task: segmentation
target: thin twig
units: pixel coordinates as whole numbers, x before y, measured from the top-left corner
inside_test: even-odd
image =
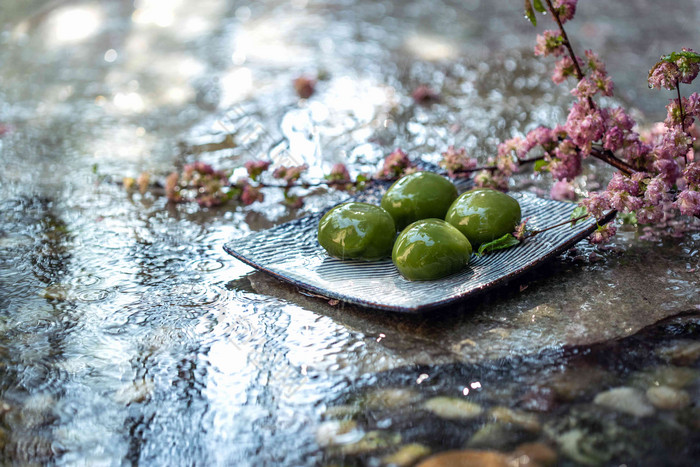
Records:
[[[563,39],[563,42],[573,62],[576,76],[579,82],[584,79],[585,75],[579,65],[578,60],[570,41],[561,21],[557,11],[554,8],[551,0],[546,0],[547,5],[549,10],[557,24]],[[597,108],[591,96],[589,96],[587,100],[591,108]]]
[[[612,151],[605,149],[592,148],[591,155],[592,156],[616,168],[628,176],[629,176],[636,172],[636,171],[632,166],[627,163],[616,157]]]
[[[685,118],[685,114],[680,89],[680,82],[678,78],[676,80],[676,87],[678,98],[679,108],[680,112],[681,128],[684,134],[686,132],[684,122]],[[686,167],[688,164],[688,151],[685,152],[684,157]]]

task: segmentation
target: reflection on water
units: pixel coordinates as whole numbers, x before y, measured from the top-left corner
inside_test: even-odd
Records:
[[[452,143],[484,158],[498,140],[560,118],[569,96],[549,83],[545,66],[531,58],[532,31],[516,8],[510,13],[496,2],[471,1],[150,1],[64,1],[1,2],[0,20],[0,286],[0,457],[6,463],[287,464],[374,463],[402,448],[408,464],[438,450],[470,444],[509,454],[524,441],[543,441],[568,463],[622,459],[636,438],[631,419],[608,414],[601,432],[630,441],[602,453],[583,444],[602,401],[620,396],[598,394],[617,385],[644,392],[621,393],[655,409],[644,425],[661,432],[675,419],[673,437],[697,447],[698,335],[687,323],[625,343],[617,360],[594,348],[585,366],[561,346],[576,346],[584,354],[591,344],[634,334],[647,325],[681,311],[697,309],[700,236],[690,233],[678,242],[641,243],[632,232],[621,235],[616,247],[600,252],[585,246],[492,296],[432,315],[400,316],[329,303],[278,282],[225,255],[221,247],[227,240],[328,206],[343,196],[317,193],[300,212],[280,206],[281,193],[267,192],[268,203],[203,211],[191,206],[172,206],[149,194],[128,195],[111,181],[148,171],[161,176],[196,157],[228,169],[266,153],[278,161],[304,161],[319,171],[338,160],[350,161],[354,172],[373,171],[379,159],[398,145],[429,160]],[[638,2],[632,22],[628,6],[597,5],[594,13],[583,6],[573,32],[602,51],[611,72],[629,86],[618,96],[657,117],[667,95],[644,93],[644,68],[663,52],[698,41],[694,18],[669,10],[667,2]],[[551,405],[549,380],[559,373],[584,375],[600,385],[574,388],[566,406]],[[320,77],[314,97],[298,101],[290,82],[301,74]],[[423,82],[440,92],[441,100],[430,107],[414,106],[410,91]],[[650,456],[673,451],[696,456],[664,441],[649,447]],[[623,355],[659,350],[660,360],[638,362]],[[459,395],[479,405],[453,404]],[[455,409],[463,419],[444,422]],[[525,186],[540,187],[538,180],[522,180]],[[433,397],[429,411],[416,409]],[[665,389],[645,392],[658,381]]]

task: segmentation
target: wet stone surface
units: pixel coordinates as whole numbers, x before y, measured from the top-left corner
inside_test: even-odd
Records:
[[[265,203],[208,209],[170,203],[153,193],[127,194],[116,181],[148,171],[156,180],[195,158],[232,170],[253,158],[273,156],[284,163],[308,163],[314,175],[342,160],[355,172],[374,171],[382,157],[399,145],[416,158],[432,161],[451,144],[485,160],[499,140],[563,118],[571,96],[550,82],[546,65],[531,55],[534,33],[518,9],[483,1],[171,1],[146,0],[117,2],[32,0],[0,3],[0,337],[0,464],[310,465],[448,465],[451,456],[494,465],[532,460],[534,465],[698,464],[700,387],[700,233],[696,230],[649,242],[629,228],[603,251],[584,244],[490,295],[429,314],[406,316],[335,304],[285,285],[227,256],[221,246],[230,239],[329,207],[345,195],[316,190],[302,210],[285,209],[280,192],[267,191]],[[582,2],[570,30],[582,48],[598,49],[619,86],[615,98],[635,108],[642,123],[662,118],[668,94],[646,90],[646,71],[660,54],[700,42],[695,1],[636,2]],[[314,95],[300,101],[291,82],[300,75],[321,76]],[[429,106],[416,105],[410,95],[419,84],[428,84],[440,97]],[[578,183],[582,190],[597,189],[606,172],[591,167]],[[547,180],[522,175],[517,187],[546,195]]]

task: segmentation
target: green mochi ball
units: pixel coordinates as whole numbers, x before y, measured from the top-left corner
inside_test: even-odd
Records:
[[[406,278],[410,280],[435,280],[460,271],[468,264],[472,250],[470,243],[455,227],[440,219],[424,219],[411,224],[398,236],[392,251],[392,259],[399,272]]]
[[[508,233],[512,233],[521,220],[521,211],[519,203],[513,198],[506,194],[496,190],[488,189],[476,189],[464,193],[458,197],[450,207],[445,218],[446,221],[458,229],[470,242],[475,249],[482,244],[492,241]]]
[[[393,184],[384,195],[381,201],[381,207],[390,213],[398,229],[401,230],[409,224],[421,219],[432,218],[443,219],[448,209],[457,196],[457,191],[454,185],[444,177],[432,172],[417,172],[403,177]]]
[[[379,206],[358,202],[349,202],[337,206],[328,211],[321,219],[318,226],[318,240],[320,245],[332,256],[342,259],[352,259],[375,260],[390,256],[396,233],[395,224],[390,214]]]

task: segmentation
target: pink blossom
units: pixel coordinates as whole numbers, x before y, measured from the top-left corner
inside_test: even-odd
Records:
[[[251,179],[256,180],[262,173],[269,168],[271,162],[258,160],[259,161],[249,161],[245,163],[245,168],[246,168]]]
[[[579,146],[584,154],[589,154],[592,143],[601,139],[605,130],[605,123],[603,115],[597,108],[590,108],[587,102],[583,101],[579,101],[573,104],[566,123],[565,128],[569,136],[577,146]]]
[[[604,64],[597,54],[591,50],[586,50],[585,53],[586,58],[589,69],[593,72],[598,72],[606,74],[606,69]]]
[[[651,70],[648,77],[648,83],[651,88],[659,88],[663,87],[669,90],[675,89],[681,73],[677,65],[673,63],[663,61],[656,64]]]
[[[527,224],[530,218],[529,217],[525,219],[516,227],[516,228],[514,232],[512,233],[515,238],[521,241],[525,239],[528,235],[530,231],[527,226]]]
[[[212,166],[206,163],[200,161],[196,161],[193,163],[185,165],[183,171],[183,178],[186,180],[190,180],[197,176],[206,175],[210,175],[214,174],[214,170]]]
[[[496,165],[501,172],[506,176],[510,177],[513,173],[518,171],[518,165],[515,159],[515,155],[519,152],[523,142],[522,138],[515,137],[498,145],[498,151],[496,159]]]
[[[596,70],[591,74],[591,79],[598,89],[603,95],[608,97],[613,95],[613,89],[614,85],[611,78],[603,71]]]
[[[552,76],[552,81],[557,84],[562,83],[568,77],[576,75],[574,63],[572,59],[567,55],[562,58],[556,62],[554,72]],[[579,65],[582,65],[582,61],[577,58]]]
[[[616,172],[608,184],[607,191],[615,191],[628,192],[633,195],[639,194],[639,183],[635,181],[630,177],[623,174],[619,172]]]
[[[495,172],[484,170],[477,173],[474,178],[475,185],[480,188],[491,188],[503,191],[508,191],[508,178],[498,171]]]
[[[414,89],[412,93],[412,97],[415,102],[419,104],[429,104],[435,102],[439,99],[439,94],[427,85],[423,84],[418,86]]]
[[[690,94],[687,99],[684,99],[684,108],[686,113],[695,117],[700,118],[700,94],[696,92]]]
[[[624,130],[629,131],[634,127],[636,123],[633,118],[628,115],[624,109],[620,107],[615,107],[617,108],[607,109],[606,115],[606,124],[609,126],[617,126]]]
[[[692,137],[677,127],[671,127],[673,128],[668,128],[661,141],[654,149],[654,151],[658,158],[673,160],[684,157],[693,141]]]
[[[693,125],[695,112],[690,113],[685,110],[691,107],[687,98],[683,98],[682,100],[684,112],[683,113],[683,118],[681,118],[681,108],[678,99],[672,99],[666,107],[667,111],[667,116],[664,123],[667,127],[671,128],[675,126],[687,128]]]
[[[333,165],[333,166],[329,175],[328,174],[328,179],[335,180],[349,180],[350,176],[349,172],[345,164],[341,163],[337,163]]]
[[[535,55],[547,56],[550,55],[559,56],[564,54],[565,50],[563,44],[563,38],[558,31],[547,30],[542,33],[544,34],[537,35],[535,50]]]
[[[293,81],[293,86],[298,96],[303,99],[308,99],[315,92],[316,80],[310,77],[306,76],[300,76]]]
[[[332,167],[331,171],[325,178],[332,181],[341,182],[333,184],[335,188],[341,191],[347,191],[352,189],[353,185],[350,181],[350,175],[348,170],[344,163],[337,163]],[[341,183],[345,181],[349,182],[347,183]]]
[[[396,178],[408,173],[411,169],[416,167],[414,165],[410,160],[405,152],[401,149],[397,148],[385,158],[382,168],[376,176],[381,179],[389,179]]]
[[[468,156],[465,148],[455,149],[454,146],[449,146],[447,150],[442,153],[442,159],[439,163],[440,166],[448,171],[448,175],[451,177],[459,176],[463,177],[468,175],[467,171],[471,170],[477,167],[477,159],[468,157]]]
[[[553,130],[543,126],[530,131],[526,136],[525,140],[519,141],[518,146],[514,147],[517,157],[520,159],[524,158],[530,150],[539,145],[547,152],[554,150],[555,145],[560,137],[566,136],[561,126],[557,126]]]
[[[688,58],[684,57],[680,57],[675,63],[679,69],[680,75],[680,79],[679,77],[681,83],[690,84],[697,76],[700,69],[700,63],[694,62]],[[685,52],[694,52],[692,49],[686,48],[681,49]]]
[[[634,196],[629,193],[622,191],[611,191],[609,197],[609,201],[612,208],[622,212],[632,212],[642,207],[643,203],[642,198]]]
[[[658,171],[660,176],[664,179],[664,182],[668,185],[673,185],[676,181],[680,174],[680,169],[678,165],[674,160],[668,159],[657,159],[653,164],[654,169]]]
[[[674,204],[679,209],[682,214],[692,216],[700,216],[700,191],[690,190],[685,190],[680,192]]]
[[[260,187],[253,186],[244,178],[240,178],[236,183],[236,187],[241,190],[240,197],[241,202],[245,205],[250,205],[257,201],[264,201],[264,195],[261,191]]]
[[[567,200],[572,200],[576,199],[576,195],[572,184],[565,179],[563,180],[559,180],[554,183],[550,191],[550,197],[553,199],[562,201]]]
[[[692,162],[687,166],[683,172],[683,175],[689,188],[700,189],[700,162]]]
[[[651,145],[644,143],[637,138],[633,137],[626,139],[622,152],[626,160],[635,166],[647,170],[651,168],[652,160],[651,158],[652,154],[652,149]]]
[[[622,147],[624,142],[624,132],[617,126],[610,128],[606,131],[603,141],[603,147],[611,151],[616,151]]]
[[[657,205],[661,203],[667,196],[668,185],[662,176],[656,176],[650,180],[647,184],[646,189],[644,196],[645,202],[649,205]]]
[[[560,20],[562,24],[570,20],[574,17],[578,0],[554,0],[553,5],[556,10]]]
[[[560,180],[568,179],[572,180],[581,173],[582,168],[581,163],[581,158],[578,150],[574,144],[569,140],[565,140],[558,146],[554,152],[555,158],[547,157],[550,161],[548,168],[553,178]]]
[[[288,167],[282,166],[277,168],[273,173],[273,177],[277,179],[282,179],[287,182],[288,186],[292,184],[299,179],[301,175],[308,167],[305,163],[304,165],[292,167]]]
[[[167,199],[174,202],[179,202],[183,199],[180,194],[180,189],[178,185],[179,178],[179,174],[176,172],[171,172],[166,179],[165,184],[165,188]]]
[[[585,207],[588,213],[595,217],[597,219],[602,218],[605,212],[610,209],[609,201],[605,193],[591,192],[587,198],[580,201],[578,205]]]
[[[599,90],[597,85],[590,77],[585,77],[580,80],[575,88],[570,93],[580,99],[586,99],[594,96]]]
[[[593,244],[602,244],[607,242],[616,234],[617,228],[611,223],[599,227],[589,238],[589,242]]]

